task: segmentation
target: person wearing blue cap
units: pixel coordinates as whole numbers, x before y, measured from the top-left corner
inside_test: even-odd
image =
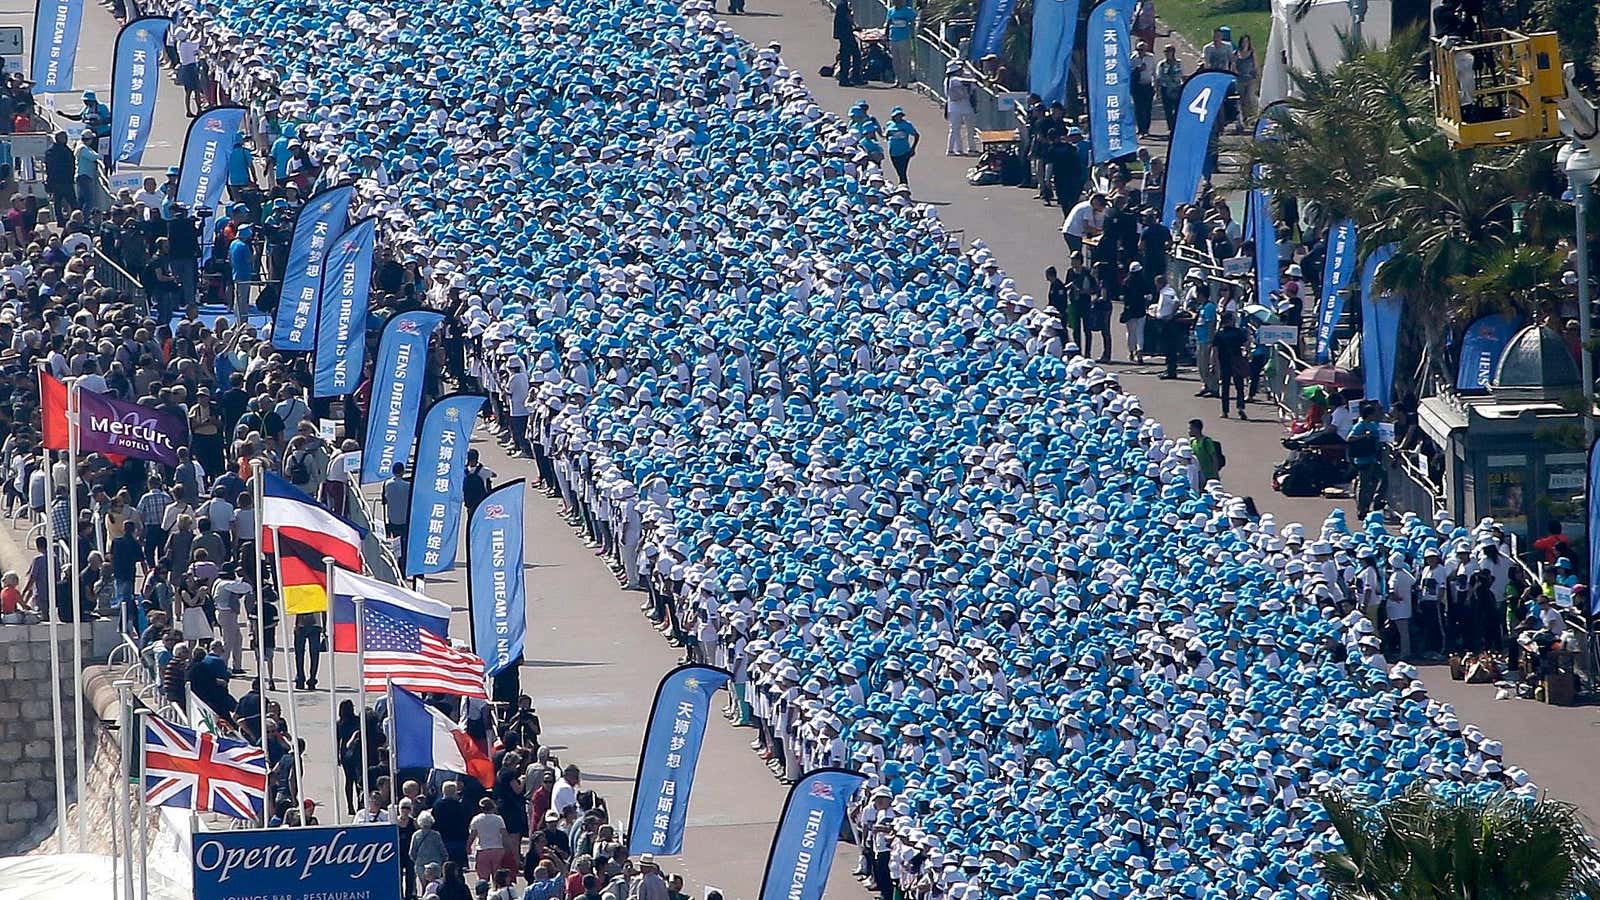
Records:
[[[907,117],[903,107],[895,106],[891,110],[889,123],[884,128],[890,160],[901,184],[908,185],[907,167],[920,142],[920,134]]]
[[[242,225],[228,247],[230,300],[240,320],[246,319],[251,312],[252,300],[251,289],[259,276],[256,251],[252,243],[255,237],[255,230],[253,225]]]
[[[111,116],[109,108],[97,99],[96,91],[87,90],[82,93],[82,109],[77,112],[61,112],[63,117],[83,123],[85,133],[91,134],[100,140],[109,139],[111,131]]]

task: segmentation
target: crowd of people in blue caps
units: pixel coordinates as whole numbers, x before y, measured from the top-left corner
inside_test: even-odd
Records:
[[[289,0],[178,0],[226,89],[276,120],[299,148],[358,176],[363,209],[383,216],[384,239],[423,268],[429,303],[456,311],[455,325],[476,350],[471,373],[493,392],[541,475],[698,658],[728,664],[737,678],[732,715],[757,726],[756,748],[788,779],[817,764],[853,765],[870,777],[851,814],[868,879],[915,897],[1324,897],[1313,854],[1336,843],[1316,794],[1328,788],[1387,798],[1422,780],[1449,790],[1535,790],[1526,773],[1502,762],[1500,747],[1429,696],[1409,664],[1388,665],[1374,620],[1349,588],[1366,556],[1421,568],[1427,550],[1465,540],[1499,548],[1498,532],[1409,516],[1350,523],[1336,510],[1314,532],[1264,516],[1199,477],[1187,440],[1166,434],[1112,375],[1078,353],[978,242],[963,244],[868,161],[847,123],[822,111],[776,47],[752,48],[713,16],[706,1],[603,0],[306,4]],[[529,410],[507,390],[529,383]]]

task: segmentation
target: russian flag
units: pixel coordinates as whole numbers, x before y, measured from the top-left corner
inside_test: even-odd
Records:
[[[262,488],[262,547],[277,555],[283,583],[282,588],[284,607],[288,614],[323,612],[327,609],[324,557],[332,557],[339,567],[354,571],[362,569],[360,546],[365,533],[363,529],[328,510],[281,476],[266,471]],[[272,540],[274,529],[279,540]]]
[[[341,569],[336,569],[334,580],[334,605],[330,619],[333,651],[357,653],[355,599],[359,597],[368,602],[382,603],[385,615],[428,631],[442,639],[446,639],[452,610],[448,604],[414,591]]]
[[[402,687],[391,685],[389,706],[392,725],[396,767],[401,769],[414,768],[428,768],[458,773],[475,778],[487,789],[494,787],[493,763],[462,729],[458,728],[440,711],[428,705],[418,696]]]

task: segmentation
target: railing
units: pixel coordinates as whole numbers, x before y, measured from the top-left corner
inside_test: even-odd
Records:
[[[148,313],[148,298],[140,281],[104,252],[99,246],[95,244],[94,249],[96,279],[101,283],[114,289],[120,294],[133,298],[144,313]]]
[[[944,74],[951,60],[962,60],[965,47],[952,45],[937,34],[919,25],[912,52],[913,81],[921,90],[940,102],[944,101]],[[1021,136],[1025,130],[1020,109],[1002,107],[1000,93],[987,81],[978,80],[973,125],[980,130],[997,130],[1018,129]],[[852,8],[858,28],[882,28],[887,19],[888,7],[882,0],[856,0]],[[835,6],[833,0],[822,0],[830,10]]]

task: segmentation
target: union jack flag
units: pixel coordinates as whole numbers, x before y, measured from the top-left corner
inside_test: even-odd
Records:
[[[146,722],[144,753],[146,803],[152,806],[175,806],[201,812],[213,812],[241,819],[259,819],[264,806],[266,783],[266,759],[261,747],[184,728],[155,717],[147,717]]]

